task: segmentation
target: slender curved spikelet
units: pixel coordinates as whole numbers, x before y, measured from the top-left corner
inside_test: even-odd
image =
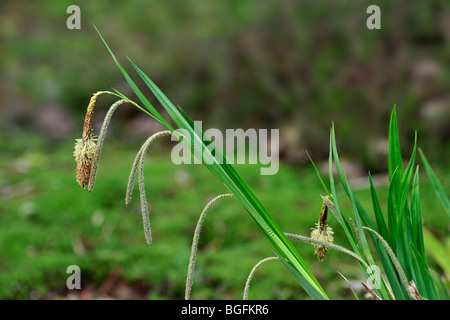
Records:
[[[267,258],[260,260],[253,268],[250,273],[245,285],[244,289],[243,300],[248,300],[248,295],[250,287],[250,284],[253,277],[256,272],[257,268],[262,264],[268,261],[275,260],[279,260],[279,258],[277,257],[267,257]]]
[[[90,192],[93,190],[95,183],[98,166],[101,154],[103,143],[105,139],[107,130],[111,120],[113,114],[118,107],[124,103],[129,101],[122,99],[113,104],[108,111],[104,119],[97,141],[96,149],[93,156],[92,160],[91,169],[88,186],[88,191]]]
[[[415,298],[411,289],[404,271],[403,270],[398,259],[395,255],[393,251],[385,239],[378,233],[374,230],[370,228],[366,227],[362,228],[374,234],[382,244],[385,248],[391,260],[397,271],[402,283],[410,296],[412,299],[416,299]]]
[[[196,258],[198,246],[198,243],[201,231],[202,225],[207,213],[215,203],[219,200],[223,198],[230,197],[234,197],[234,194],[223,194],[216,197],[207,204],[203,210],[200,216],[194,232],[193,242],[192,243],[190,259],[188,269],[186,283],[185,296],[185,300],[189,300],[191,295],[194,274]]]
[[[147,139],[141,147],[137,154],[133,163],[131,171],[129,177],[126,192],[125,201],[126,207],[130,203],[132,195],[132,192],[134,188],[135,179],[138,168],[141,162],[140,159],[141,159],[141,155],[143,151],[147,152],[148,149],[152,142],[156,139],[164,136],[169,135],[172,133],[168,130],[158,132],[153,135]]]
[[[152,240],[150,221],[147,201],[146,199],[144,179],[144,162],[147,151],[151,144],[158,138],[164,136],[170,135],[172,133],[169,131],[163,131],[156,133],[149,138],[143,145],[139,154],[138,167],[139,171],[138,175],[140,196],[141,210],[143,222],[144,231],[146,240],[148,245],[151,246]]]

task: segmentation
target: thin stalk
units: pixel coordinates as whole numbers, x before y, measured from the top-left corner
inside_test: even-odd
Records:
[[[353,252],[345,248],[335,244],[323,241],[300,235],[297,234],[285,233],[286,237],[289,239],[301,242],[318,245],[326,246],[326,247],[340,251],[349,255],[360,261],[362,263],[367,267],[368,267],[368,265],[363,259]]]
[[[166,131],[161,131],[156,133],[150,137],[144,143],[141,147],[136,156],[133,163],[131,171],[129,177],[126,192],[125,201],[126,207],[130,203],[134,186],[137,170],[140,163],[141,155],[143,151],[148,149],[151,143],[157,138],[172,134],[169,130],[164,130]]]
[[[399,261],[392,250],[387,242],[388,241],[385,241],[383,237],[374,230],[363,226],[363,229],[367,230],[374,234],[379,240],[385,248],[393,263],[399,275],[401,281],[406,290],[412,299],[415,299],[413,295],[411,293],[409,288],[410,286],[408,282],[407,278],[401,266]]]
[[[194,234],[191,250],[190,258],[187,275],[186,283],[185,296],[185,300],[189,300],[191,295],[195,267],[197,251],[198,249],[198,244],[202,226],[207,213],[214,204],[219,200],[223,198],[230,197],[234,197],[234,194],[223,194],[216,197],[207,204],[203,210],[200,216],[195,229]]]
[[[361,283],[362,285],[372,297],[376,300],[382,300],[376,293],[365,284],[362,281]]]
[[[132,191],[133,191],[136,174],[139,168],[139,183],[140,197],[141,211],[143,222],[144,232],[147,244],[151,246],[152,241],[150,221],[147,200],[146,201],[144,178],[144,162],[147,151],[150,146],[157,138],[169,135],[172,133],[167,130],[165,131],[157,132],[147,139],[145,143],[141,147],[135,158],[131,171],[128,182],[125,200],[127,206],[131,200]]]
[[[344,280],[348,285],[356,299],[356,300],[360,300],[359,299],[351,284],[342,273],[337,270],[336,271]]]
[[[88,185],[88,191],[90,192],[93,190],[95,183],[98,166],[101,154],[103,143],[105,139],[107,130],[111,120],[113,114],[118,107],[122,104],[128,102],[128,100],[122,99],[113,104],[108,111],[105,117],[98,137],[96,151],[92,161],[90,177]]]

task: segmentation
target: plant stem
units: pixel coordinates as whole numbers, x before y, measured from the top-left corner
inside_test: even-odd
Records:
[[[399,261],[395,255],[393,251],[388,244],[381,235],[374,230],[363,226],[363,229],[367,230],[374,234],[379,240],[385,248],[393,263],[398,273],[402,283],[408,293],[413,300],[415,298],[414,297],[410,292],[409,288],[410,286],[408,282],[407,278],[401,266]]]
[[[343,247],[327,242],[322,241],[297,234],[285,233],[286,237],[289,239],[301,242],[312,244],[320,245],[324,246],[340,251],[349,255],[360,261],[362,263],[367,267],[368,267],[367,263],[360,257],[358,255],[351,251]]]
[[[223,194],[216,197],[207,204],[203,210],[200,216],[195,229],[194,234],[191,250],[190,260],[189,263],[186,282],[185,296],[185,300],[189,300],[191,295],[194,274],[196,258],[198,246],[198,243],[201,231],[202,225],[207,213],[214,204],[217,201],[223,198],[230,197],[234,197],[234,194]]]

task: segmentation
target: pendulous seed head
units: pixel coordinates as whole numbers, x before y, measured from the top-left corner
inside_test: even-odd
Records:
[[[97,147],[96,140],[92,133],[92,120],[96,99],[97,101],[98,96],[106,92],[99,91],[92,96],[88,105],[84,123],[83,131],[81,139],[76,139],[74,154],[77,165],[77,181],[81,187],[85,188],[89,183],[91,172],[92,165],[92,161],[97,151]]]
[[[313,229],[311,233],[311,238],[319,240],[324,242],[333,243],[333,240],[334,241],[332,228],[328,226],[325,226],[325,228],[321,228],[318,223],[317,225],[316,223],[316,228]],[[315,253],[318,257],[320,261],[323,261],[328,251],[328,247],[326,247],[322,245],[318,245],[314,245],[315,250],[314,255]]]
[[[77,170],[76,168],[77,176],[77,181],[83,189],[88,185],[90,178],[91,171],[92,161],[97,151],[97,145],[92,134],[86,142],[82,139],[76,139],[74,151],[75,160],[77,163]]]
[[[320,214],[319,221],[313,229],[311,233],[311,238],[319,240],[325,242],[331,243],[334,241],[332,228],[327,225],[327,214],[328,208],[326,203],[324,202],[322,205]],[[328,247],[322,246],[324,245],[319,245],[315,244],[314,246],[315,250],[314,254],[316,254],[321,262],[323,261],[328,251]]]

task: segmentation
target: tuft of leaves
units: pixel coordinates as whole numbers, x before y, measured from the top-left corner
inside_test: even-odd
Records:
[[[439,279],[431,275],[425,253],[424,236],[422,226],[421,208],[419,186],[419,167],[416,163],[417,135],[410,158],[404,169],[397,123],[396,106],[391,112],[388,141],[389,145],[388,165],[389,181],[387,215],[384,215],[371,177],[369,172],[370,191],[375,221],[371,219],[352,191],[340,163],[333,123],[330,133],[329,175],[331,193],[336,213],[354,252],[370,266],[375,265],[374,258],[369,248],[368,240],[362,230],[368,230],[378,258],[384,270],[387,280],[381,279],[381,284],[379,288],[374,288],[373,292],[382,299],[405,299],[418,298],[417,294],[411,295],[412,291],[417,291],[421,298],[430,299],[448,298],[445,287]],[[353,210],[353,217],[347,216],[340,210],[336,188],[332,170],[333,162],[336,168],[339,180],[347,197],[351,201]],[[448,214],[449,200],[423,153],[419,149],[425,167],[434,189]],[[361,267],[369,279],[370,273],[365,264],[361,262]]]

